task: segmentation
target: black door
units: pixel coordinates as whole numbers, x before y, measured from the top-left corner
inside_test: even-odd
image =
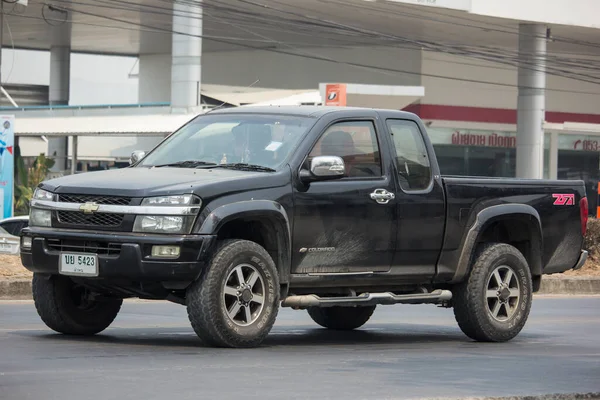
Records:
[[[439,175],[439,171],[433,171],[423,134],[418,124],[411,120],[387,119],[385,123],[391,137],[397,172],[398,189],[396,195],[396,206],[398,210],[398,224],[396,248],[392,264],[394,272],[409,278],[430,277],[435,274],[437,261],[442,246],[445,220],[445,205],[444,192]]]
[[[292,273],[342,273],[381,272],[389,270],[393,256],[396,233],[395,216],[397,210],[395,200],[373,200],[372,193],[394,193],[394,177],[387,174],[382,165],[391,162],[380,151],[381,144],[374,119],[366,118],[359,120],[343,120],[332,123],[324,132],[310,152],[302,167],[308,170],[312,158],[319,155],[338,156],[344,160],[346,169],[345,177],[334,180],[313,182],[294,192],[295,213],[293,235]]]

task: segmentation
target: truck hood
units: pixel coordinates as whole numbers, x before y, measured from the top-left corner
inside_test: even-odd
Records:
[[[157,168],[143,168],[142,167],[92,172],[61,177],[43,182],[41,188],[57,193],[71,193],[97,195],[113,195],[133,197],[142,197],[173,194],[194,193],[203,196],[207,191],[225,193],[233,191],[279,186],[285,178],[281,172],[275,173],[244,171],[220,168],[208,169],[173,168],[169,167]]]

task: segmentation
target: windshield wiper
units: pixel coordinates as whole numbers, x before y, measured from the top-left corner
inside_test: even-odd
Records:
[[[237,169],[251,171],[275,172],[275,170],[271,168],[259,165],[243,163],[230,163],[228,164],[223,164],[215,165],[214,168],[220,167],[225,168]]]
[[[213,166],[218,164],[212,162],[208,162],[196,160],[184,160],[186,161],[182,161],[171,163],[156,165],[152,166],[156,168],[161,167],[173,167],[190,168],[207,165]]]

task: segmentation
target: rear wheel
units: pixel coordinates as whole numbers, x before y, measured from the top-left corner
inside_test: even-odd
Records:
[[[532,278],[528,264],[523,255],[513,246],[501,243],[486,245],[479,251],[467,280],[453,287],[453,300],[455,317],[462,331],[469,337],[478,341],[489,341],[498,342],[511,340],[521,332],[528,318],[532,302]]]
[[[310,317],[318,324],[326,328],[334,330],[352,330],[358,328],[366,323],[370,318],[375,310],[376,306],[361,306],[359,307],[311,307],[307,310]]]
[[[43,322],[51,329],[60,333],[74,335],[91,335],[101,332],[111,325],[120,310],[123,300],[119,298],[94,297],[85,287],[76,284],[67,276],[55,275],[48,277],[34,273],[32,284],[32,291],[35,307]]]

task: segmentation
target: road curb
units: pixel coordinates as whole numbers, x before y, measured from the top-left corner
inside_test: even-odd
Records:
[[[547,277],[543,277],[542,280],[540,289],[538,294],[559,294],[582,295],[600,295],[600,278],[582,277],[557,278]]]
[[[600,295],[600,278],[582,277],[559,278],[543,277],[540,290],[537,294],[556,295]],[[31,279],[10,279],[8,280],[0,280],[0,300],[27,300],[32,299],[31,288]]]
[[[0,280],[0,300],[26,300],[32,298],[31,280],[19,279],[11,279],[9,280]]]

